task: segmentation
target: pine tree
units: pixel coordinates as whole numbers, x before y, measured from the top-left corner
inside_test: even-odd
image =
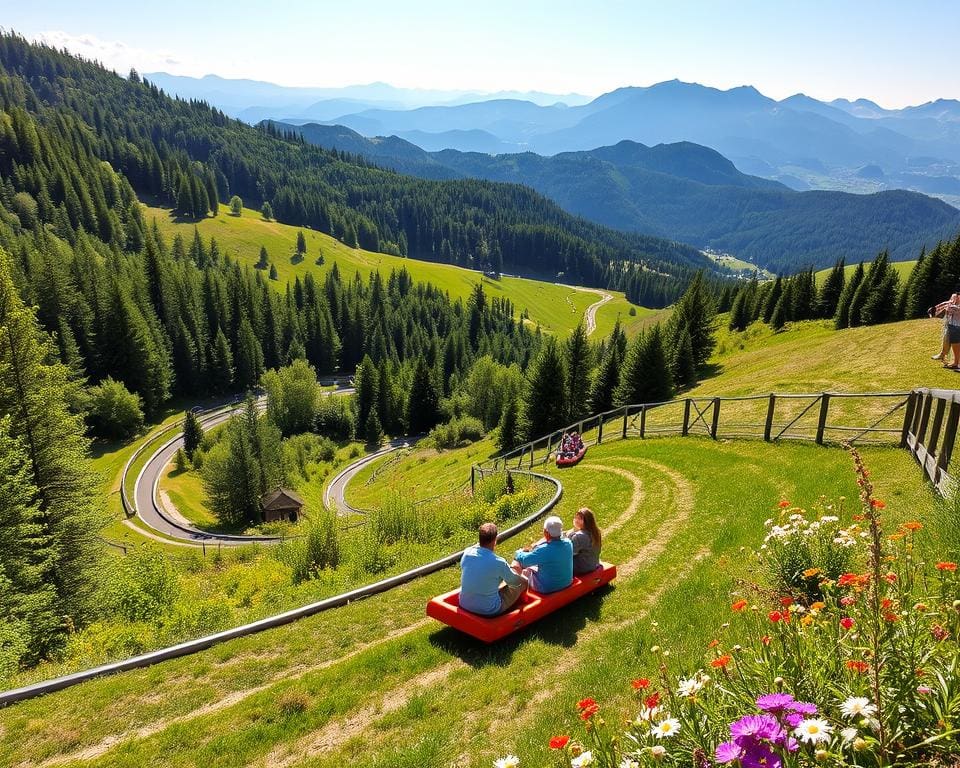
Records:
[[[278,272],[275,264],[271,264],[269,272],[269,279],[275,281],[279,279]]]
[[[837,307],[840,297],[843,292],[845,280],[845,263],[843,257],[836,262],[830,273],[826,278],[820,290],[817,301],[817,316],[824,318],[832,318],[836,315]]]
[[[856,292],[863,280],[864,274],[863,262],[860,262],[851,276],[845,285],[837,304],[837,309],[834,320],[835,328],[839,330],[849,327],[850,323],[850,306]]]
[[[613,408],[614,393],[618,384],[621,359],[618,353],[618,346],[612,342],[607,349],[595,374],[590,395],[591,410],[595,413],[605,412]]]
[[[302,231],[298,231],[297,235],[296,248],[296,253],[300,255],[305,254],[307,249],[306,242],[304,235]]]
[[[223,394],[230,391],[232,386],[234,377],[233,356],[226,337],[222,329],[218,327],[214,342],[208,378],[208,384],[211,392]]]
[[[181,474],[187,471],[188,467],[188,459],[186,453],[182,447],[175,452],[174,460],[175,470]]]
[[[261,208],[261,212],[263,219],[268,221],[273,219],[274,217],[273,209],[269,202],[264,202]]]
[[[751,322],[750,313],[750,299],[748,290],[742,287],[736,294],[731,307],[729,325],[729,329],[733,331],[744,331]]]
[[[78,400],[77,385],[67,368],[57,361],[55,347],[40,329],[31,310],[24,305],[13,286],[6,254],[0,249],[0,414],[10,415],[8,434],[21,445],[26,476],[36,492],[22,499],[30,508],[35,504],[39,528],[31,556],[41,566],[43,582],[53,588],[53,605],[57,618],[67,617],[77,627],[92,618],[96,608],[94,598],[103,556],[99,533],[108,520],[104,511],[98,477],[89,464],[82,420],[69,406]],[[41,655],[61,641],[68,628],[61,619],[41,641],[35,651]],[[33,525],[31,512],[20,512],[26,515],[28,527]]]
[[[357,367],[354,382],[358,416],[358,424],[366,424],[371,409],[375,409],[378,397],[378,382],[377,368],[368,354]]]
[[[685,328],[677,341],[672,353],[671,364],[671,370],[674,382],[679,386],[691,386],[696,383],[697,375],[696,365],[693,353],[692,342]]]
[[[789,304],[787,293],[782,293],[773,310],[770,317],[769,324],[774,331],[778,331],[783,328],[788,320],[788,312],[787,308]]]
[[[255,265],[255,268],[259,270],[263,270],[267,269],[270,265],[268,253],[265,247],[261,246],[258,260]]]
[[[425,358],[419,357],[416,362],[406,407],[408,429],[410,434],[418,434],[427,432],[437,424],[440,418],[439,409],[439,398],[430,375],[430,371]]]
[[[533,439],[565,426],[566,422],[564,418],[566,412],[563,359],[558,342],[551,336],[545,342],[539,354],[528,367],[525,386],[522,394],[521,407],[521,432],[528,439]]]
[[[239,388],[248,390],[254,388],[259,382],[264,370],[263,363],[263,353],[259,343],[256,338],[249,320],[245,316],[240,323],[234,357],[235,375],[235,383]]]
[[[590,380],[589,373],[591,369],[590,350],[586,332],[581,321],[564,344],[565,396],[567,407],[566,419],[568,423],[574,423],[590,413],[589,393],[590,389]]]
[[[381,423],[377,414],[376,409],[371,409],[366,420],[364,433],[366,443],[368,447],[379,447],[383,439],[383,431]]]
[[[669,322],[668,338],[675,339],[679,337],[681,328],[685,328],[690,336],[697,369],[703,366],[710,357],[716,344],[713,325],[715,310],[701,270],[695,277],[675,307]],[[662,334],[658,331],[657,335],[662,343]]]
[[[780,301],[783,293],[783,279],[778,275],[772,287],[766,295],[762,311],[762,318],[765,323],[771,324],[771,320],[777,305]]]
[[[204,432],[199,420],[193,411],[187,411],[184,416],[183,431],[184,449],[188,458],[192,460],[195,452],[203,440]]]
[[[499,430],[497,438],[497,446],[500,451],[504,452],[512,450],[518,443],[518,411],[516,399],[511,398],[505,405],[499,425]]]
[[[629,349],[622,366],[620,380],[614,397],[616,405],[622,405],[661,402],[669,400],[672,395],[673,387],[667,356],[664,347],[662,330],[658,324],[640,334]]]

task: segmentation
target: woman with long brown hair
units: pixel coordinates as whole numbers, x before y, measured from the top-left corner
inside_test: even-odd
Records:
[[[580,575],[592,572],[600,567],[600,554],[602,542],[602,535],[597,523],[593,512],[585,507],[578,510],[575,514],[572,529],[566,534],[573,544],[573,556],[574,575]]]

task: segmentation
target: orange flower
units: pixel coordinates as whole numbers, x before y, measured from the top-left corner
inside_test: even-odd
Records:
[[[810,609],[814,611],[818,611],[823,610],[826,606],[822,601],[817,601],[811,604]]]
[[[803,616],[800,621],[803,626],[809,626],[814,623],[814,619],[811,615],[807,614],[808,615]]]
[[[718,646],[719,644],[719,640],[717,639],[713,639],[708,643],[707,647],[708,649],[712,649]]]
[[[881,608],[884,610],[888,610],[892,607],[893,601],[889,598],[884,598],[881,602]]]
[[[846,668],[860,673],[865,673],[871,668],[868,662],[857,660],[848,660],[846,663]]]
[[[569,741],[569,736],[565,735],[557,736],[551,738],[549,744],[550,749],[557,750],[562,749],[566,746]]]
[[[659,706],[660,700],[660,696],[659,692],[655,692],[648,697],[644,700],[644,704],[646,708],[651,710]]]
[[[884,615],[885,621],[892,623],[899,621],[899,616],[895,613],[891,611],[887,611]]]
[[[730,609],[735,612],[739,612],[743,610],[748,605],[748,601],[744,599],[740,599],[733,603]]]
[[[809,568],[803,571],[802,574],[805,578],[811,578],[821,573],[821,569],[815,567]]]
[[[725,668],[733,658],[728,654],[724,654],[714,659],[710,663],[711,667],[716,668]]]
[[[858,583],[859,577],[857,574],[851,573],[843,573],[839,578],[837,584],[842,587],[854,585]]]
[[[582,710],[592,706],[596,706],[596,701],[592,698],[586,698],[579,701],[576,705],[578,710]]]
[[[781,500],[778,504],[778,508],[784,509],[789,508],[791,505],[789,501],[785,500]]]
[[[920,522],[916,521],[909,521],[902,524],[901,527],[907,531],[911,532],[915,532],[920,530],[924,527]]]
[[[936,564],[936,568],[941,571],[955,572],[957,568],[957,564],[953,562],[946,561],[944,562],[939,562]]]
[[[780,599],[780,604],[784,607],[788,608],[793,605],[794,601],[792,597],[787,596]]]
[[[643,678],[632,680],[631,684],[634,690],[639,690],[648,688],[650,683],[649,679]]]
[[[580,714],[581,719],[585,721],[589,720],[592,716],[596,714],[600,707],[596,704],[593,704],[581,709]]]
[[[769,645],[771,641],[771,637],[768,635],[764,635],[760,640],[763,645]]]
[[[877,509],[885,509],[885,504],[882,500],[878,499],[871,499],[870,502],[872,508]]]
[[[861,514],[857,514],[852,516],[852,520],[855,522],[862,522],[865,520],[865,516]]]
[[[773,611],[768,614],[769,620],[774,623],[780,622],[783,618],[783,614],[779,611]]]
[[[897,574],[893,572],[889,572],[883,577],[887,582],[892,584],[892,583],[896,582],[897,578]]]

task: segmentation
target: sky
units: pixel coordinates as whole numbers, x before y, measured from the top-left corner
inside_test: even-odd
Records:
[[[382,81],[396,86],[476,91],[525,90],[596,95],[627,85],[647,85],[676,78],[720,88],[750,85],[776,99],[800,92],[824,100],[866,97],[890,109],[940,98],[960,98],[960,58],[955,51],[960,25],[960,3],[944,0],[888,1],[828,0],[663,0],[659,2],[607,0],[486,0],[482,3],[430,0],[336,0],[281,0],[274,2],[171,0],[155,3],[0,0],[0,23],[5,28],[67,48],[124,73],[130,70],[259,79],[284,85],[334,87]]]

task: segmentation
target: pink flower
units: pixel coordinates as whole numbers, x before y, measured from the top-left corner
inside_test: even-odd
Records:
[[[932,689],[930,687],[923,685],[917,686],[916,692],[919,694],[924,695],[932,693]]]

